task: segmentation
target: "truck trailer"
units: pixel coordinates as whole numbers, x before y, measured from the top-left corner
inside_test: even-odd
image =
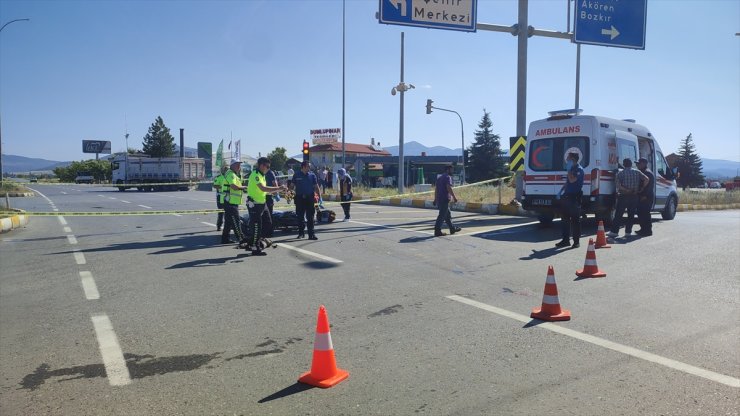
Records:
[[[205,180],[205,160],[198,158],[185,158],[175,157],[155,158],[146,156],[118,155],[112,160],[112,182],[118,186],[119,192],[131,188],[135,188],[140,191],[155,191],[188,190],[191,183]]]

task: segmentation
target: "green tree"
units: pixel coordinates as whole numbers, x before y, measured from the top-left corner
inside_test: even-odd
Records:
[[[161,116],[158,116],[155,121],[150,127],[147,134],[143,139],[143,152],[152,157],[168,157],[174,155],[175,151],[174,138],[171,134],[169,128],[165,125]]]
[[[112,177],[112,172],[111,163],[107,160],[100,160],[90,159],[83,161],[73,161],[70,165],[63,167],[57,167],[53,169],[54,174],[59,178],[60,182],[74,182],[79,172],[89,172],[96,182],[109,182]]]
[[[678,184],[685,189],[687,187],[693,187],[701,185],[706,181],[702,171],[703,168],[701,159],[697,153],[692,140],[692,134],[690,133],[682,142],[678,154],[679,158],[678,165],[680,175],[678,179]]]
[[[283,171],[287,162],[288,158],[286,153],[288,153],[286,149],[282,147],[276,147],[273,151],[267,154],[267,158],[271,160],[271,168],[275,171]]]
[[[466,171],[469,181],[474,182],[500,177],[505,175],[504,160],[501,153],[500,136],[491,132],[492,122],[490,118],[490,113],[483,109],[484,114],[478,125],[479,129],[475,131],[475,140],[468,150],[468,163]]]

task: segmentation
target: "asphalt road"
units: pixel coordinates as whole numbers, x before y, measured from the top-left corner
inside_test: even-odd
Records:
[[[740,211],[681,212],[674,221],[655,221],[653,238],[619,238],[611,249],[597,250],[598,266],[608,273],[605,279],[576,279],[575,270],[583,267],[586,249],[554,250],[558,228],[542,229],[529,218],[452,213],[464,232],[440,239],[431,236],[436,211],[354,204],[351,222],[317,226],[318,241],[296,240],[291,233],[274,238],[285,245],[260,258],[218,243],[214,215],[77,217],[33,217],[29,226],[1,236],[0,248],[0,415],[170,415],[416,414],[587,415],[738,415],[740,398]],[[33,186],[47,197],[13,198],[12,205],[31,211],[115,211],[212,209],[214,196],[203,191],[146,193],[82,186]],[[295,380],[310,368],[317,309],[326,304],[338,365],[350,373],[349,379],[330,389],[306,388]],[[554,266],[561,305],[572,311],[572,321],[548,324],[528,319],[532,308],[540,306],[548,264]],[[596,227],[588,222],[583,233],[593,235]]]

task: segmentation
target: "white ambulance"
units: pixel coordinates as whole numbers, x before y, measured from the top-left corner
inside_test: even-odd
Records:
[[[549,112],[549,118],[532,122],[529,127],[525,154],[526,160],[522,204],[525,209],[537,212],[540,223],[549,224],[558,213],[558,201],[556,197],[566,180],[565,161],[568,154],[574,152],[580,155],[579,165],[584,169],[582,208],[583,213],[593,213],[600,220],[610,224],[614,217],[616,196],[615,187],[615,178],[623,159],[630,158],[636,167],[638,158],[647,158],[648,166],[655,176],[653,211],[662,213],[663,219],[671,220],[675,217],[678,201],[675,173],[670,169],[656,140],[648,129],[632,120],[623,120],[580,114],[582,110],[562,110]]]

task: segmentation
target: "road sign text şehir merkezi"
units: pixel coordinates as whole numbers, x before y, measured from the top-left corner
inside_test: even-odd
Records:
[[[475,32],[476,28],[476,20],[477,0],[380,0],[379,23],[389,24]]]

